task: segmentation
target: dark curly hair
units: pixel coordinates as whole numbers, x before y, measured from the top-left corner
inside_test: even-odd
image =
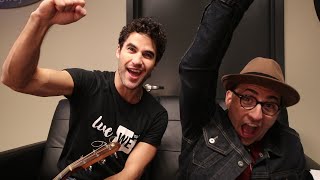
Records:
[[[165,31],[162,25],[154,20],[150,17],[141,17],[143,18],[138,18],[133,20],[133,21],[122,28],[118,41],[118,43],[120,47],[120,49],[122,48],[124,43],[132,32],[135,32],[145,34],[149,36],[155,44],[156,46],[156,63],[158,63],[162,57],[165,50],[166,46],[167,39]]]

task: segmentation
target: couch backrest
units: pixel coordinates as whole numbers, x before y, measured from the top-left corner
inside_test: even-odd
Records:
[[[59,101],[59,102],[54,113],[46,143],[43,156],[42,161],[39,177],[40,180],[52,180],[59,172],[58,168],[57,167],[57,163],[63,148],[68,131],[69,127],[70,109],[69,102],[67,99],[63,99]]]
[[[158,97],[161,104],[165,107],[168,112],[168,117],[169,119],[167,128],[163,136],[161,144],[155,157],[151,165],[151,178],[149,179],[156,180],[173,180],[177,179],[178,171],[178,158],[180,154],[181,148],[181,142],[182,134],[180,121],[179,104],[179,100],[177,96],[167,96],[165,97]]]

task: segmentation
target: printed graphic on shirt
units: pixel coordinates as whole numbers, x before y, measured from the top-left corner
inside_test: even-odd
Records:
[[[112,141],[113,142],[118,142],[122,145],[121,146],[119,150],[127,154],[129,154],[135,145],[139,136],[140,135],[135,135],[134,132],[121,125],[120,124],[118,128],[116,131],[116,135],[113,135],[114,133],[111,127],[108,127],[101,122],[102,116],[101,116],[93,122],[92,127],[93,128],[103,132],[104,136],[107,138],[113,138]]]
[[[134,132],[120,125],[117,130],[116,132],[116,136],[113,140],[113,142],[118,142],[122,145],[121,146],[119,150],[119,151],[123,151],[124,153],[129,154],[135,145],[137,141],[138,137],[138,135],[135,135]]]
[[[105,137],[107,137],[107,138],[112,136],[113,134],[112,129],[111,127],[107,128],[107,126],[102,123],[104,122],[100,122],[102,118],[102,116],[98,116],[100,117],[96,120],[94,122],[92,125],[92,127],[97,129],[98,130],[103,132]]]

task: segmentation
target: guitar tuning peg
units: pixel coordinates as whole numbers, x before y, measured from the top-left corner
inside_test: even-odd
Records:
[[[118,158],[117,153],[115,151],[114,155],[117,159]]]
[[[106,162],[106,160],[104,159],[102,160],[100,160],[99,163],[100,165],[104,165]]]
[[[84,170],[92,172],[92,168],[94,167],[90,166]]]

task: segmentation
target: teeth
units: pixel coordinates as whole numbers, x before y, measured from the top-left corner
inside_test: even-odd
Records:
[[[258,127],[258,125],[252,124],[247,124],[248,126],[253,127]]]
[[[142,71],[138,70],[132,69],[130,70],[137,73],[140,73]]]

